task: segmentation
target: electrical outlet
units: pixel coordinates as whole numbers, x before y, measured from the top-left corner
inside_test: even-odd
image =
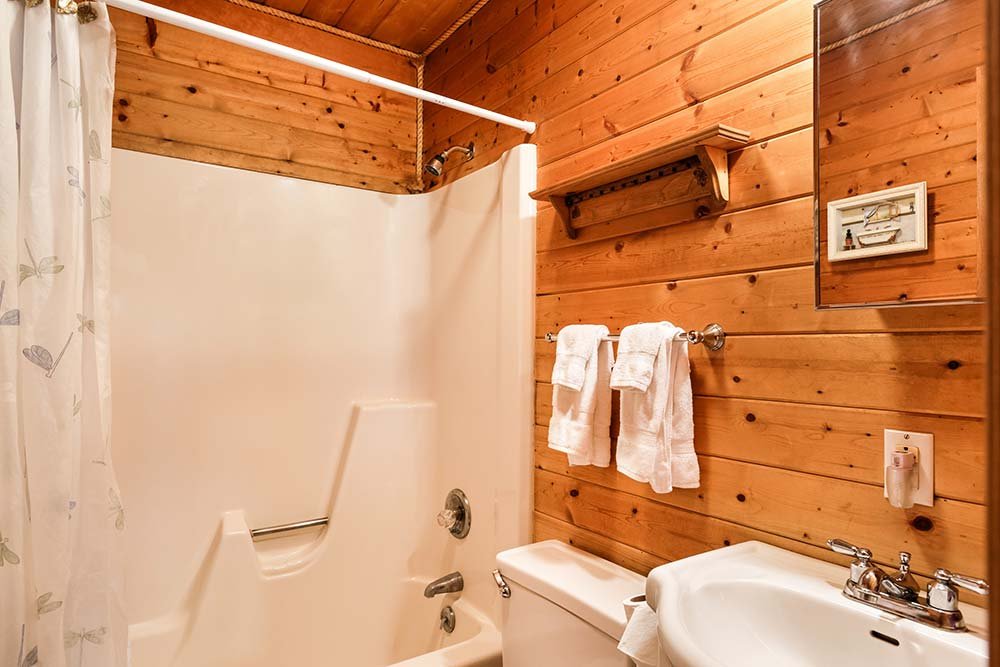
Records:
[[[899,450],[916,450],[917,456],[916,466],[918,470],[917,485],[913,498],[915,504],[933,507],[934,497],[934,434],[926,433],[910,432],[891,429],[884,429],[884,454],[883,473],[890,464],[892,452]],[[883,494],[888,497],[887,491]]]

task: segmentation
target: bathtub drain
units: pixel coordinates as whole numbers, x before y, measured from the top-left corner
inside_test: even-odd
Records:
[[[454,612],[451,606],[446,606],[441,610],[440,617],[440,627],[447,633],[452,633],[455,628],[456,620]]]

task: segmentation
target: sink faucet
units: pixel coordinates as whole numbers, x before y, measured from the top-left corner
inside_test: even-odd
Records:
[[[879,567],[871,562],[872,552],[865,548],[857,547],[841,539],[829,539],[827,543],[828,547],[839,554],[852,556],[856,559],[850,564],[850,575],[844,586],[843,593],[846,597],[890,613],[931,626],[953,631],[963,631],[967,630],[962,613],[958,608],[958,588],[963,588],[987,596],[990,586],[983,580],[955,574],[943,569],[935,570],[935,581],[928,584],[925,599],[920,599],[919,586],[909,570],[910,553],[900,552],[900,565],[897,573],[889,576]]]
[[[441,594],[459,592],[464,589],[464,581],[460,572],[453,572],[437,579],[428,584],[424,591],[424,597],[431,598]]]

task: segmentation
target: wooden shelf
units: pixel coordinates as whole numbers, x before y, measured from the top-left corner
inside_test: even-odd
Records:
[[[572,224],[574,201],[644,183],[667,174],[690,169],[693,177],[711,184],[712,194],[719,205],[725,204],[729,199],[728,152],[747,144],[750,133],[726,125],[718,124],[668,143],[645,150],[620,160],[541,188],[531,193],[531,197],[537,200],[550,202],[557,212],[569,238],[576,238],[577,231]],[[695,157],[698,164],[697,168],[690,168]]]

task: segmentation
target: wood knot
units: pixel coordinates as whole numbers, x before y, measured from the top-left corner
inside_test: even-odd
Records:
[[[746,501],[746,497],[743,493],[739,493],[738,495],[737,493],[736,499],[741,503]]]
[[[916,530],[923,532],[931,531],[934,527],[933,521],[925,516],[921,515],[916,517],[910,522],[912,527]]]
[[[746,421],[751,423],[756,421],[756,416],[752,413],[747,413],[745,417]]]
[[[576,489],[571,489],[569,493],[571,497],[575,497],[579,496],[579,491]]]

